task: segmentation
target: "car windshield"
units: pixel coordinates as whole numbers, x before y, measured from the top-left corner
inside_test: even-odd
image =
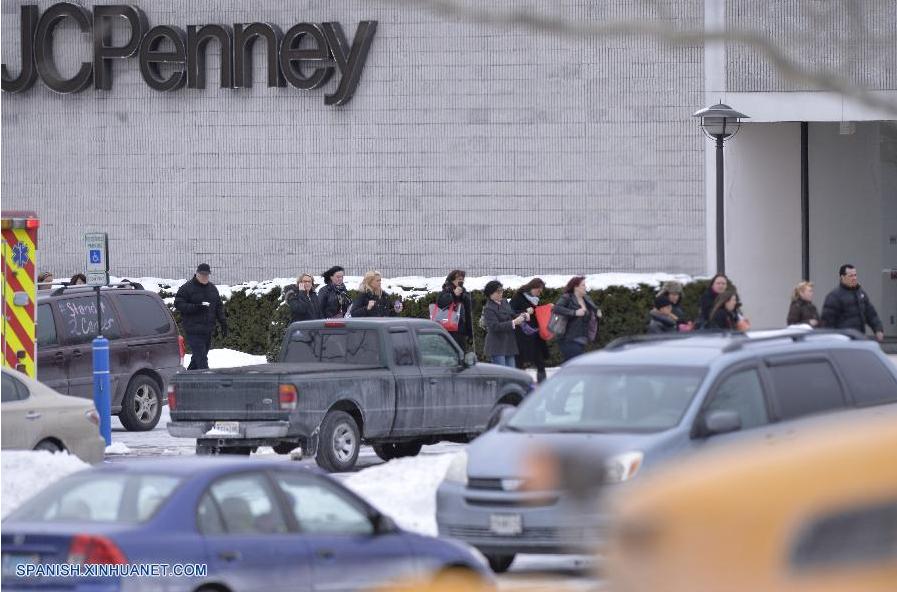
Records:
[[[381,365],[380,350],[378,343],[378,333],[373,330],[354,330],[337,328],[331,329],[297,329],[293,331],[282,361],[292,363],[325,362],[365,365]]]
[[[109,474],[93,471],[83,471],[58,481],[27,502],[8,517],[8,521],[64,522],[139,523],[147,521],[168,498],[181,480],[177,477],[155,474]]]
[[[682,367],[640,367],[627,367],[571,368],[560,372],[542,385],[522,403],[519,409],[506,425],[507,430],[528,432],[648,432],[666,430],[678,424],[704,377],[705,369]]]

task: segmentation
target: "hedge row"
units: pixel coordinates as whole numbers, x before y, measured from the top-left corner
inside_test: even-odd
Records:
[[[265,295],[249,294],[244,291],[234,292],[225,305],[230,333],[226,338],[216,332],[213,338],[213,348],[228,348],[256,355],[266,355],[268,360],[276,360],[284,333],[289,322],[289,308],[282,300],[282,292],[278,286]],[[649,313],[658,289],[642,283],[636,288],[615,286],[589,292],[590,297],[598,304],[603,313],[596,342],[588,346],[588,350],[600,349],[617,337],[645,333]],[[692,319],[697,316],[700,295],[707,289],[708,281],[695,281],[684,286],[682,303],[687,315]],[[438,293],[431,293],[422,298],[403,301],[404,309],[401,316],[427,318],[430,304],[436,300]],[[482,291],[472,291],[476,352],[479,359],[484,360],[483,349],[485,333],[477,324],[484,303]],[[561,357],[556,344],[550,343],[548,366],[560,365]],[[545,289],[542,298],[542,302],[555,302],[561,295],[561,289]],[[504,296],[510,298],[514,292],[508,289]],[[174,310],[175,317],[180,327],[179,314]],[[163,291],[162,298],[174,296]],[[349,291],[353,299],[356,293]]]

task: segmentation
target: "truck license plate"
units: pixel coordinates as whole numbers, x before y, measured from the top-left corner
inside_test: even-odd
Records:
[[[233,421],[218,421],[213,425],[213,430],[217,435],[234,436],[240,436],[240,426],[239,422]]]
[[[490,514],[490,530],[497,535],[506,536],[512,536],[519,535],[523,532],[522,523],[522,516],[519,514]]]

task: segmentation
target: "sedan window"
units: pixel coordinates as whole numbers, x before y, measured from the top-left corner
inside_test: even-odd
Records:
[[[60,480],[27,502],[10,516],[11,520],[21,521],[52,522],[63,521],[119,523],[141,523],[147,521],[170,496],[180,481],[177,477],[154,474],[139,475],[131,474],[105,474],[92,471],[85,471]]]
[[[348,500],[346,496],[340,493],[334,488],[320,480],[301,475],[278,474],[274,477],[288,499],[297,522],[302,532],[312,534],[370,535],[374,534],[373,524],[364,510]]]
[[[10,375],[5,372],[2,375],[2,402],[7,402],[20,400],[28,398],[28,391],[21,383]]]
[[[227,534],[267,534],[284,533],[288,530],[285,520],[264,476],[260,474],[255,473],[223,478],[211,486],[210,491],[220,511]]]

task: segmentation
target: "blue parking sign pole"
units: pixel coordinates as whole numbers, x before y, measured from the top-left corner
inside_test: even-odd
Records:
[[[100,424],[99,423],[100,434],[104,439],[107,446],[111,445],[111,403],[110,382],[109,341],[100,334],[92,341],[93,357],[93,383],[94,389],[93,394],[95,407],[99,416]]]

